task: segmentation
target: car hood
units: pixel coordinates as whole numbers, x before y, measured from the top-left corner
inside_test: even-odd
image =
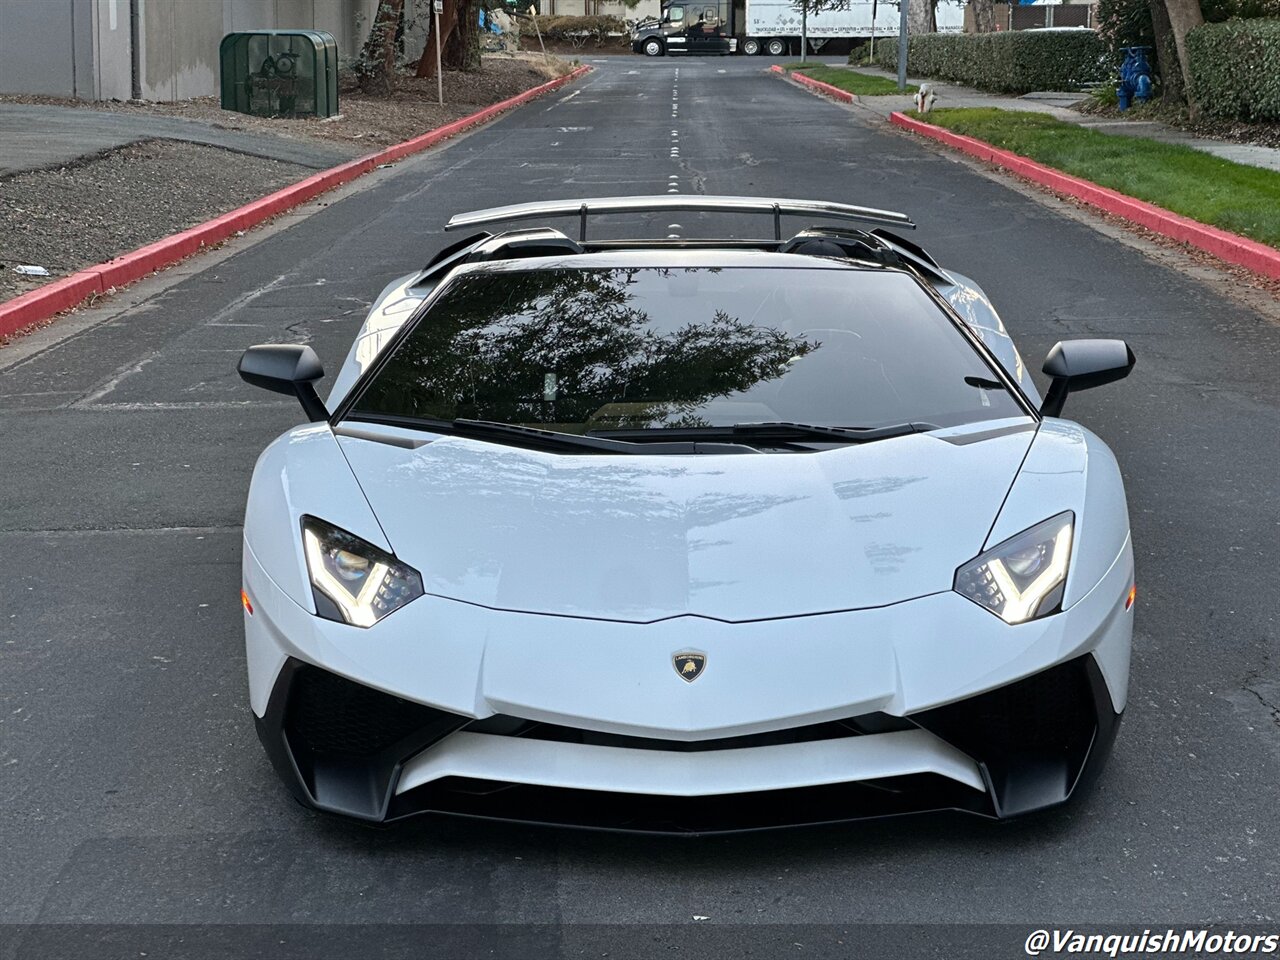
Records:
[[[882,606],[951,589],[955,567],[978,554],[1035,434],[1028,420],[1018,424],[903,437],[812,453],[699,456],[586,456],[550,454],[460,438],[443,437],[413,448],[341,435],[341,446],[396,555],[420,570],[427,593],[498,609],[634,622],[693,615],[733,622]]]

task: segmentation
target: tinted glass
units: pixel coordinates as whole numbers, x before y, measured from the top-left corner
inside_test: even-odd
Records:
[[[1024,412],[996,382],[992,371],[913,278],[897,272],[855,269],[569,269],[471,274],[456,279],[394,352],[354,406],[355,412],[444,420],[459,418],[500,421],[576,433],[592,430],[712,426],[779,421],[854,427],[925,421],[941,425],[1019,415]]]

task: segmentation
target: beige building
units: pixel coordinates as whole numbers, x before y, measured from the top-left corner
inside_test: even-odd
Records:
[[[218,94],[218,53],[220,40],[226,33],[259,29],[318,29],[333,34],[342,57],[357,53],[379,0],[0,0],[0,93],[42,94],[95,100],[124,99],[174,100]]]

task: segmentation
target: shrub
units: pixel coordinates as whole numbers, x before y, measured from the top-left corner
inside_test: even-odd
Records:
[[[1148,0],[1099,0],[1097,5],[1096,22],[1098,32],[1113,51],[1128,46],[1155,46],[1154,27]]]
[[[1251,121],[1280,121],[1280,19],[1255,19],[1206,24],[1191,31],[1187,40],[1191,71],[1190,85],[1197,105],[1204,114],[1215,118]]]
[[[981,34],[925,34],[909,38],[908,69],[909,74],[951,81],[994,92],[1020,94],[1038,90],[1070,90],[1092,85],[1108,78],[1113,72],[1112,56],[1103,40],[1092,30],[1060,30],[1056,31],[1018,31]],[[897,43],[877,44],[876,63],[888,69],[897,70]]]
[[[621,18],[610,16],[537,16],[537,26],[544,39],[556,42],[568,43],[580,47],[591,41],[597,46],[603,46],[616,36],[629,34],[626,24]]]

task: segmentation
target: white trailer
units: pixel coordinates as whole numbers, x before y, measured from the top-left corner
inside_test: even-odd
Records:
[[[809,15],[805,31],[808,38],[811,52],[819,52],[832,40],[861,40],[873,37],[891,42],[897,39],[899,24],[899,7],[890,1],[875,4],[874,31],[872,20],[873,3],[867,2],[852,2],[847,9],[827,11]],[[746,54],[766,53],[775,57],[799,53],[802,30],[801,14],[789,0],[746,0],[744,20],[739,48]],[[935,8],[938,32],[959,33],[963,28],[963,4],[950,0],[940,0]]]

